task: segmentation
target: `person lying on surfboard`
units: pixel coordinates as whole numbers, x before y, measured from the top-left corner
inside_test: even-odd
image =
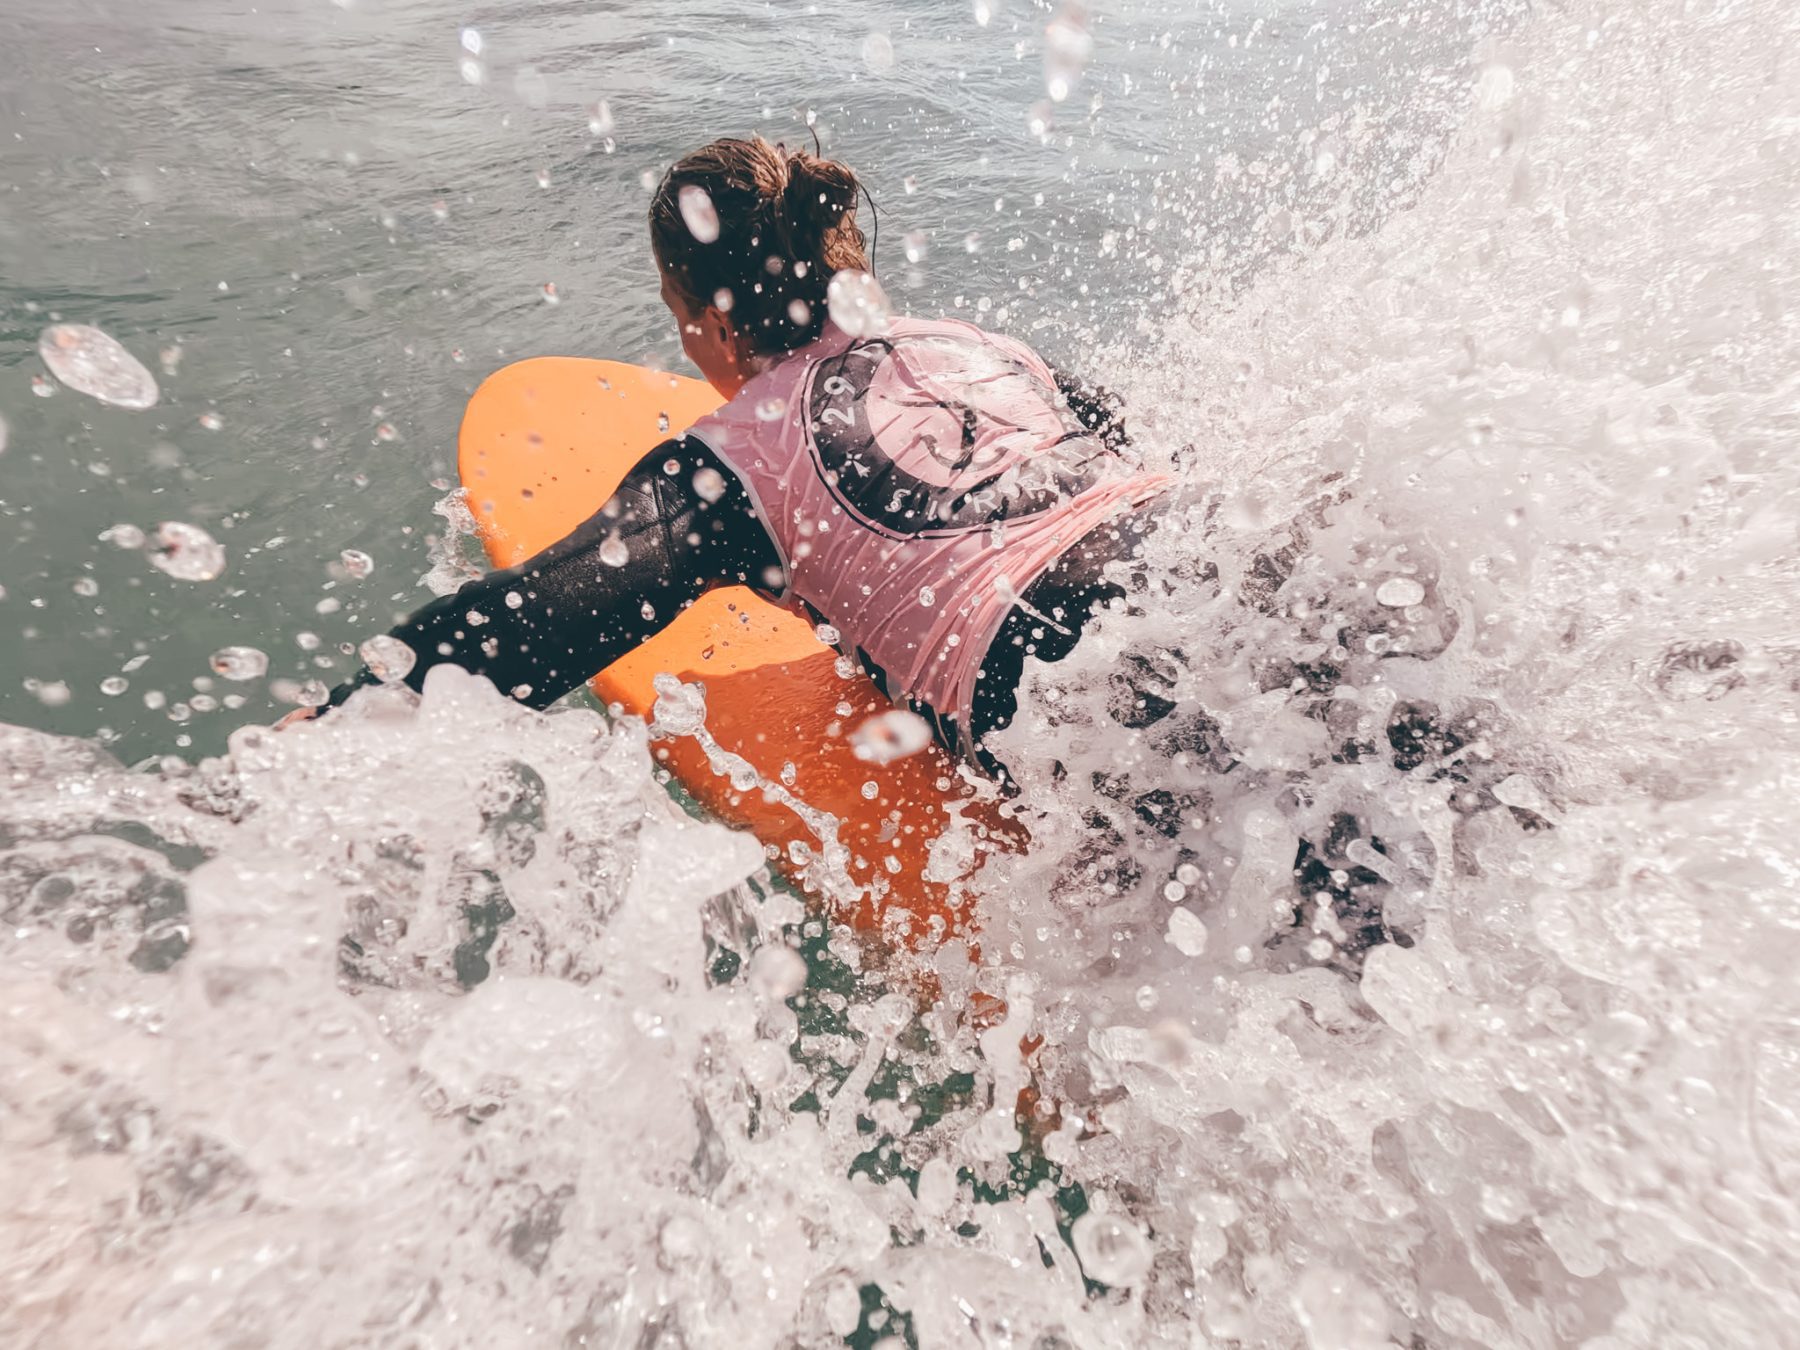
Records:
[[[425,607],[392,631],[418,658],[406,681],[417,689],[432,666],[453,662],[535,708],[546,707],[658,631],[711,586],[744,583],[826,623],[896,703],[918,711],[950,750],[997,768],[979,751],[983,736],[1009,722],[1026,654],[1056,661],[1070,653],[1094,609],[1124,591],[1101,576],[1105,563],[1133,553],[1173,480],[1133,465],[1110,398],[1058,374],[1026,344],[961,321],[902,318],[859,304],[870,264],[857,218],[859,179],[845,164],[757,139],[720,139],[679,160],[662,178],[648,216],[663,298],[678,322],[684,351],[727,404],[647,453],[610,500],[572,534],[518,566],[490,574]],[[334,705],[374,678],[367,670],[333,694]]]

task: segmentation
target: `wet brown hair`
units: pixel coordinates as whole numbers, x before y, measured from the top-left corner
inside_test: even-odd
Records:
[[[731,318],[754,352],[783,351],[816,338],[827,316],[826,293],[831,276],[841,270],[869,270],[864,236],[856,222],[859,181],[847,165],[807,152],[770,144],[759,136],[751,139],[721,138],[684,157],[667,171],[651,202],[649,218],[653,247],[660,267],[695,312],[713,304],[719,292],[729,292]],[[698,239],[682,213],[682,191],[689,187],[704,191],[719,222],[716,240]]]

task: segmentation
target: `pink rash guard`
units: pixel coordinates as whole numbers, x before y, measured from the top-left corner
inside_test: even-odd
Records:
[[[1100,444],[1067,410],[1049,366],[1024,344],[959,321],[894,320],[880,337],[854,338],[829,322],[815,342],[773,360],[723,408],[690,430],[741,478],[785,565],[785,603],[799,602],[840,630],[843,649],[877,668],[891,696],[920,701],[968,726],[978,674],[992,642],[1020,595],[1077,539],[1162,494],[1172,479],[1139,471]]]

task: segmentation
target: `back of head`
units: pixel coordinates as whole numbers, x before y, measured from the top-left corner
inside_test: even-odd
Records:
[[[846,165],[805,152],[770,144],[761,138],[718,140],[679,160],[665,175],[652,200],[649,214],[653,245],[660,267],[696,312],[711,304],[729,312],[734,325],[756,353],[792,349],[816,338],[826,318],[826,288],[834,272],[868,269],[864,237],[856,222],[858,180]]]

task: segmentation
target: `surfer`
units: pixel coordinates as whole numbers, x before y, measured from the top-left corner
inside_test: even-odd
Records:
[[[681,159],[662,178],[648,218],[663,298],[678,323],[683,348],[726,405],[648,452],[607,502],[567,537],[516,567],[492,573],[421,609],[391,632],[417,656],[406,682],[418,689],[431,667],[453,662],[533,707],[544,708],[659,631],[711,586],[743,583],[806,613],[896,701],[925,717],[948,749],[1000,771],[981,742],[1010,721],[1026,655],[1056,662],[1070,654],[1094,610],[1124,590],[1102,575],[1106,563],[1132,556],[1173,480],[1134,464],[1114,399],[1056,372],[1026,344],[961,321],[889,317],[872,292],[855,175],[845,164],[757,139],[720,139]],[[333,704],[376,677],[366,670],[334,693]]]

